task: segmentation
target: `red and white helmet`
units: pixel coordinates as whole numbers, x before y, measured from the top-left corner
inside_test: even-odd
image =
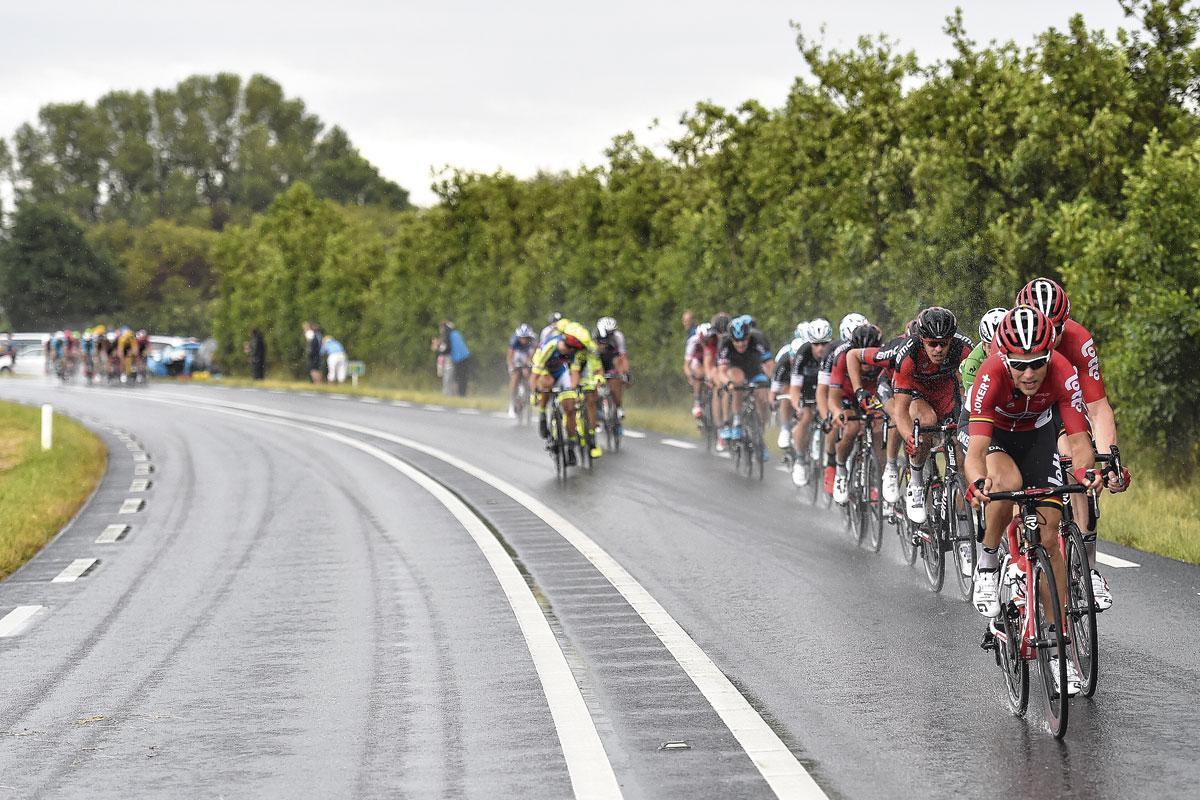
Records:
[[[996,329],[993,342],[998,351],[1006,355],[1021,354],[1051,350],[1054,344],[1055,334],[1051,320],[1040,310],[1032,306],[1019,305],[1005,314]]]
[[[1037,309],[1050,319],[1051,323],[1057,328],[1062,326],[1069,316],[1070,312],[1070,304],[1067,294],[1063,288],[1053,280],[1046,278],[1036,278],[1025,285],[1018,293],[1016,299],[1016,304],[1030,306]]]

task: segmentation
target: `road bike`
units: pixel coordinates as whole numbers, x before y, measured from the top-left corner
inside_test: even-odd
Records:
[[[913,528],[913,542],[921,554],[928,582],[932,591],[939,592],[945,580],[946,553],[952,553],[958,585],[963,599],[971,602],[977,550],[974,521],[967,502],[960,477],[955,435],[958,428],[956,420],[948,419],[936,426],[921,426],[918,419],[914,421],[913,441],[918,441],[922,434],[934,434],[939,440],[931,450],[926,463],[925,498],[926,522]],[[939,454],[945,462],[944,472],[940,467]]]
[[[621,440],[623,436],[623,429],[617,405],[612,395],[610,388],[606,382],[597,388],[597,405],[598,415],[605,432],[607,446],[609,451],[616,452],[620,451]],[[611,376],[624,379],[624,377],[611,372],[606,378]]]
[[[512,406],[518,425],[526,426],[530,423],[531,411],[529,377],[529,367],[516,367],[519,372],[516,389],[512,397]]]
[[[789,434],[786,440],[786,445],[781,450],[781,462],[784,469],[790,472],[799,457],[794,445],[793,438],[780,411],[779,398],[777,398],[775,409],[776,422],[781,431],[787,429]],[[793,424],[798,424],[798,422],[794,417]]]
[[[759,480],[763,479],[765,444],[754,392],[760,387],[754,383],[732,387],[732,391],[745,393],[746,397],[743,401],[740,414],[741,422],[741,436],[730,440],[728,444],[735,471],[740,472],[744,470],[747,477],[752,479],[756,474]]]
[[[827,422],[816,418],[815,408],[809,424],[807,447],[807,460],[808,482],[805,488],[810,503],[815,505],[820,495],[825,448],[825,437],[827,433]]]
[[[844,417],[846,422],[859,421],[864,423],[861,431],[857,435],[846,464],[848,484],[848,499],[845,508],[854,540],[860,544],[865,538],[872,552],[879,552],[882,543],[883,525],[882,473],[879,463],[874,430],[876,421],[883,421],[882,445],[886,447],[887,434],[886,415],[879,409],[869,409],[856,415]]]
[[[567,431],[564,411],[559,400],[560,390],[551,390],[546,409],[547,423],[550,434],[546,441],[546,448],[554,462],[556,475],[559,480],[565,480],[569,465],[569,453],[574,449],[575,445],[573,438]]]
[[[705,443],[706,452],[712,452],[717,440],[717,430],[713,410],[715,399],[711,384],[706,379],[702,381],[699,398],[701,415],[697,420],[697,424]]]
[[[1020,509],[1020,517],[1009,524],[1001,543],[999,617],[990,621],[982,645],[985,650],[992,650],[1005,679],[1010,710],[1019,717],[1027,712],[1029,696],[1029,662],[1037,660],[1043,693],[1045,722],[1055,738],[1062,738],[1067,730],[1069,703],[1067,688],[1066,657],[1075,657],[1068,648],[1073,643],[1058,598],[1057,587],[1048,554],[1041,542],[1039,501],[1087,491],[1080,483],[1063,486],[1030,488],[1017,491],[989,493],[989,501],[1016,501]],[[1063,542],[1064,547],[1071,548],[1078,545]],[[1085,581],[1090,587],[1090,575],[1084,575]],[[1073,601],[1068,589],[1068,606]]]

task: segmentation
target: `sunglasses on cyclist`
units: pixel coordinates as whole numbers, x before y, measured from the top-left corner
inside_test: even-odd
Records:
[[[1037,371],[1046,366],[1049,362],[1051,357],[1048,353],[1047,355],[1030,359],[1022,359],[1005,358],[1006,363],[1009,368],[1019,373],[1029,370]]]
[[[923,338],[922,343],[927,346],[934,349],[944,349],[950,346],[951,341],[949,338],[937,339]]]

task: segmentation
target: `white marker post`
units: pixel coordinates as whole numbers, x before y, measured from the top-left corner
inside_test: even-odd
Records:
[[[52,445],[53,409],[52,405],[48,404],[42,404],[41,445],[43,451],[51,449]]]

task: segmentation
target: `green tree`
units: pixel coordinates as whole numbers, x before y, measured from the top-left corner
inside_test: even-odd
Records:
[[[93,315],[112,310],[121,290],[121,276],[112,262],[94,250],[85,238],[83,229],[57,208],[26,203],[17,210],[11,229],[0,247],[0,299],[12,324],[22,328],[57,327],[89,321]]]

